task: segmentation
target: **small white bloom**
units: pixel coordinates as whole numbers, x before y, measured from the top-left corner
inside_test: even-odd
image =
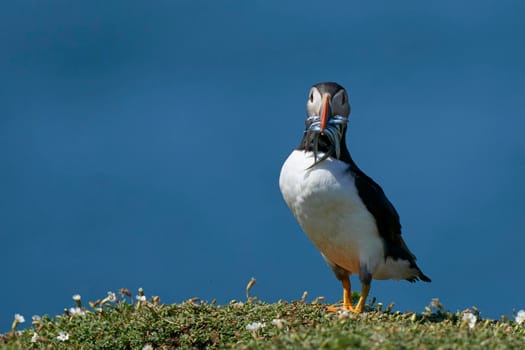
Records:
[[[136,295],[136,299],[139,301],[145,302],[146,300],[146,296],[144,295],[140,296],[142,295]]]
[[[69,313],[74,316],[74,315],[83,316],[85,315],[85,311],[78,307],[73,308],[73,307],[69,309]]]
[[[475,325],[477,321],[477,316],[470,312],[467,312],[463,314],[462,321],[467,322],[470,329],[472,329]]]
[[[35,343],[39,341],[40,337],[36,332],[34,332],[31,339],[31,343]]]
[[[32,321],[34,322],[38,322],[41,321],[41,317],[38,315],[33,315],[32,317]]]
[[[341,310],[338,310],[336,314],[337,318],[340,320],[346,319],[350,317],[352,314],[351,312],[345,309]]]
[[[60,331],[58,337],[57,335],[57,340],[64,342],[68,340],[69,338],[69,334],[66,332],[64,332]]]
[[[255,322],[251,323],[246,326],[246,330],[254,332],[260,329],[261,328],[265,327],[265,323],[258,322]]]
[[[288,322],[284,319],[274,319],[270,322],[278,328],[280,329],[284,327],[284,325]]]
[[[114,292],[108,291],[107,294],[108,295],[107,298],[109,302],[117,302],[118,300],[116,294]]]
[[[81,296],[78,294],[76,294],[72,296],[72,299],[75,301],[79,301],[81,300]]]
[[[143,350],[154,350],[153,346],[150,344],[145,344],[142,349]]]
[[[15,322],[19,323],[23,323],[25,322],[25,318],[20,314],[15,314],[14,319],[15,317]]]
[[[441,310],[445,309],[444,308],[443,304],[441,304],[440,300],[437,298],[433,298],[431,302],[431,306],[434,308]]]
[[[516,323],[520,324],[525,324],[525,310],[520,310],[517,314],[515,318]]]

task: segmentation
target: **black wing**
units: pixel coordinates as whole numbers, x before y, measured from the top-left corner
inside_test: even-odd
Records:
[[[408,280],[414,282],[419,278],[427,283],[431,281],[419,268],[416,263],[416,257],[408,248],[405,242],[401,236],[401,224],[399,221],[399,215],[394,207],[378,184],[359,169],[354,163],[349,170],[353,173],[355,180],[355,185],[363,202],[368,210],[375,218],[379,234],[384,239],[385,255],[385,259],[390,256],[395,260],[400,259],[406,260],[410,263],[410,267],[419,270],[419,276]]]
[[[355,179],[355,184],[360,196],[368,210],[372,213],[376,221],[380,235],[387,243],[401,243],[401,227],[399,215],[394,207],[387,198],[382,189],[377,183],[361,171],[352,171]],[[395,252],[388,252],[392,244],[388,244],[386,248],[385,254],[389,256],[395,257]],[[414,259],[414,255],[407,251],[405,256],[398,256],[405,259],[411,258]]]
[[[390,201],[389,201],[381,187],[372,179],[365,174],[352,162],[350,169],[355,179],[355,184],[361,198],[367,208],[375,218],[379,233],[384,241],[385,255],[385,259],[389,256],[396,260],[401,259],[409,261],[411,267],[415,268],[420,271],[420,278],[425,281],[431,281],[428,277],[423,274],[417,266],[416,261],[416,257],[410,251],[401,236],[401,227],[399,215]]]

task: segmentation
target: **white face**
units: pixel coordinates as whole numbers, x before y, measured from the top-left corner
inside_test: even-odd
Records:
[[[339,115],[344,117],[348,117],[350,113],[350,107],[347,93],[344,89],[340,89],[333,97],[325,93],[325,96],[328,96],[328,100],[332,111],[332,115]],[[321,93],[316,87],[312,87],[310,91],[309,96],[306,107],[307,107],[307,116],[320,116],[324,96]]]

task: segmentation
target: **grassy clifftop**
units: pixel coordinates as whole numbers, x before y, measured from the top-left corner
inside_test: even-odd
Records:
[[[250,297],[246,303],[233,301],[228,305],[217,305],[196,300],[170,305],[162,304],[157,296],[149,299],[139,293],[134,299],[127,290],[122,290],[120,300],[112,292],[104,299],[93,302],[86,308],[77,297],[76,306],[53,318],[45,317],[33,319],[31,327],[20,332],[15,330],[0,337],[0,349],[147,349],[204,348],[279,349],[285,348],[300,349],[340,349],[359,348],[382,349],[516,349],[525,347],[525,327],[512,320],[481,320],[475,309],[468,312],[447,312],[436,300],[421,313],[408,313],[393,312],[379,304],[369,305],[367,312],[359,315],[344,312],[335,314],[326,313],[325,306],[317,301],[312,302],[298,301],[267,304]]]

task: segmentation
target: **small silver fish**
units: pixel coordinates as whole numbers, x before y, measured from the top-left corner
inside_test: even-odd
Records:
[[[329,157],[335,154],[336,158],[340,158],[340,143],[343,136],[343,129],[348,122],[348,118],[340,116],[333,116],[328,122],[323,132],[321,129],[321,118],[318,116],[312,116],[306,119],[307,128],[305,132],[307,133],[307,138],[306,140],[307,144],[313,144],[314,162],[308,169],[325,160]],[[322,135],[326,135],[330,142],[330,149],[318,160],[318,155],[319,139]]]

